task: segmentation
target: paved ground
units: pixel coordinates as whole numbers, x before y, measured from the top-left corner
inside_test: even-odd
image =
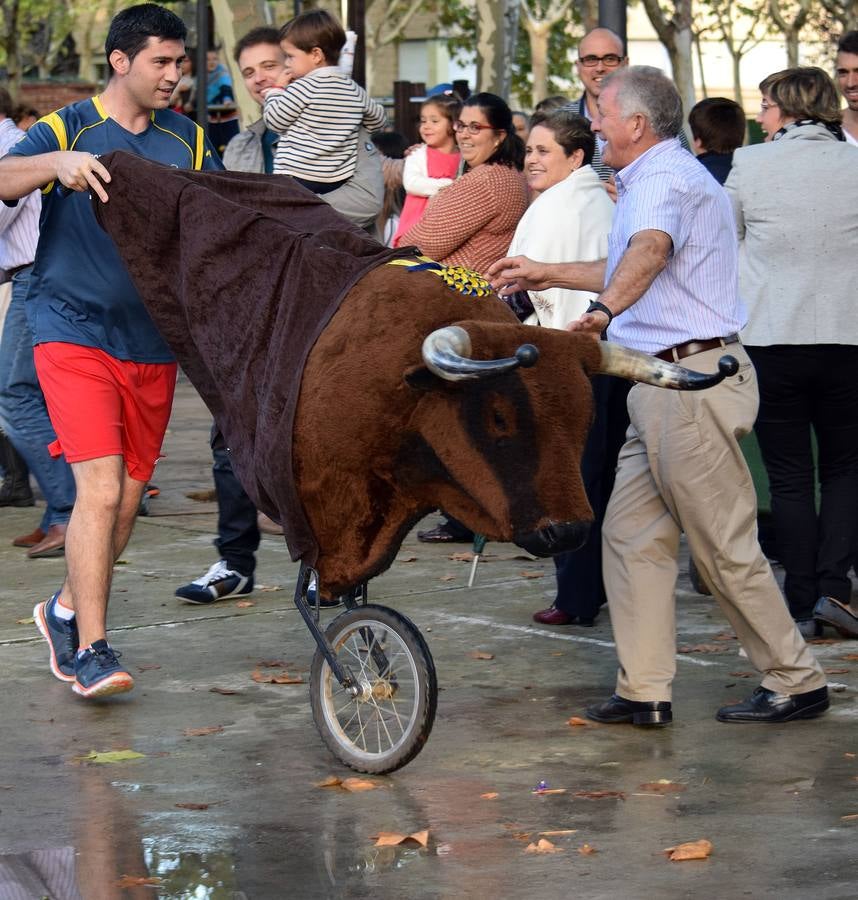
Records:
[[[186,382],[181,385],[151,518],[142,519],[116,575],[110,619],[112,637],[138,681],[133,694],[101,703],[80,702],[47,672],[45,647],[28,621],[34,603],[57,588],[63,561],[28,561],[8,542],[35,525],[37,510],[0,510],[0,669],[4,674],[0,752],[0,899],[77,896],[58,887],[13,889],[37,867],[74,874],[83,900],[123,897],[200,898],[588,898],[855,898],[858,894],[858,663],[855,642],[822,643],[815,648],[841,689],[823,720],[777,727],[725,726],[712,719],[717,706],[748,693],[756,684],[712,602],[679,583],[679,644],[703,649],[680,654],[673,727],[653,732],[629,727],[569,726],[567,720],[611,691],[615,658],[607,614],[592,629],[531,627],[530,613],[551,598],[552,564],[521,559],[510,545],[491,545],[475,589],[466,589],[468,563],[448,559],[450,549],[422,546],[410,535],[394,568],[371,585],[372,599],[402,611],[420,626],[436,659],[441,690],[437,722],[425,750],[411,764],[363,794],[315,786],[328,775],[349,776],[322,744],[313,725],[306,685],[262,685],[250,678],[260,661],[277,658],[306,677],[314,647],[290,600],[295,570],[280,540],[265,538],[252,608],[229,601],[205,608],[179,605],[172,591],[213,562],[214,505],[186,498],[188,492],[210,487],[206,413]],[[704,837],[715,847],[706,861],[668,862],[662,848]],[[373,836],[380,831],[413,832],[429,828],[428,847],[375,848]],[[90,752],[123,749],[145,754],[132,761],[101,765],[77,760]],[[552,855],[525,852],[543,831],[560,851]],[[531,791],[541,779],[566,793],[537,796]],[[151,886],[123,887],[123,877],[156,879]],[[215,729],[212,733],[188,737],[186,729]],[[473,659],[474,649],[494,658]]]

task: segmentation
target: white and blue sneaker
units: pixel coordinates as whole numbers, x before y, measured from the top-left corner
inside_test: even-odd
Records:
[[[253,575],[245,576],[229,568],[227,562],[223,559],[219,559],[204,575],[188,584],[177,589],[174,594],[187,603],[196,604],[207,604],[220,600],[238,596],[246,596],[253,592],[254,584]]]
[[[36,605],[33,611],[33,618],[39,630],[48,643],[50,650],[49,662],[52,673],[60,680],[69,683],[75,681],[74,659],[79,645],[78,632],[75,619],[65,620],[55,615],[59,592],[56,592],[50,599]]]

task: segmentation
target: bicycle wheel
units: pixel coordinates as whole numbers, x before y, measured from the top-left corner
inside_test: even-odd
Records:
[[[335,677],[322,652],[316,649],[310,675],[311,706],[315,723],[325,744],[342,763],[360,772],[383,774],[404,766],[420,752],[432,729],[437,703],[437,679],[430,651],[418,629],[408,618],[384,606],[370,604],[345,611],[326,628],[326,637],[340,660],[351,669],[361,689],[357,696],[344,689]]]

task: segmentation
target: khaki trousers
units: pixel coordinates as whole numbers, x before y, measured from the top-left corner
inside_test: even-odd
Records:
[[[670,701],[675,668],[675,589],[680,532],[684,530],[692,556],[754,666],[763,673],[762,686],[781,693],[800,693],[823,687],[827,680],[790,616],[778,586],[757,540],[757,503],[753,483],[737,440],[752,429],[759,403],[755,372],[743,347],[737,344],[728,349],[740,362],[739,374],[706,391],[684,392],[637,384],[629,394],[628,403],[631,425],[619,457],[617,477],[603,527],[603,562],[605,583],[620,665],[616,692],[627,700]],[[702,372],[715,371],[723,347],[684,358],[683,365]]]

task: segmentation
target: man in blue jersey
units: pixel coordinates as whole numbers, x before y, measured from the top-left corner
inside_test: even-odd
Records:
[[[49,644],[51,672],[83,697],[99,697],[131,690],[134,681],[106,640],[106,615],[113,565],[130,537],[141,497],[157,458],[170,413],[176,370],[172,354],[152,323],[111,239],[95,222],[89,193],[108,201],[110,176],[97,157],[119,149],[178,168],[219,169],[223,167],[197,124],[167,108],[185,56],[186,27],[174,13],[154,4],[143,4],[121,11],[111,22],[105,47],[111,74],[105,90],[98,96],[68,106],[41,119],[0,163],[0,200],[14,201],[39,187],[43,193],[41,230],[27,303],[37,369],[57,438],[51,452],[64,454],[72,468],[78,493],[66,535],[67,576],[59,592],[33,610],[36,622]],[[158,228],[157,210],[140,210]]]

